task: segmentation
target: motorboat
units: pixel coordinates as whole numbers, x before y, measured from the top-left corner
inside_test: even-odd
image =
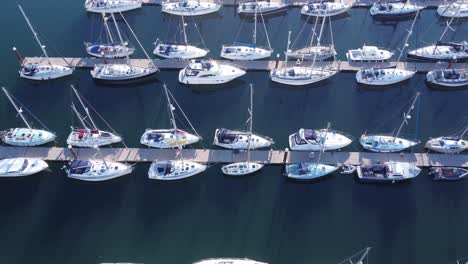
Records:
[[[12,128],[8,129],[2,133],[1,137],[4,143],[9,145],[18,146],[37,146],[46,144],[55,140],[56,136],[54,133],[49,131],[45,129],[37,129],[31,126],[30,122],[26,117],[24,111],[22,107],[18,107],[16,100],[6,89],[7,88],[1,87],[4,93],[26,126],[25,128]],[[36,118],[37,121],[44,127],[45,127],[40,121]],[[26,108],[27,113],[31,113],[27,110]],[[23,105],[18,102],[21,106]]]
[[[316,3],[310,2],[306,4],[301,8],[301,14],[304,15],[320,17],[326,17],[339,15],[348,12],[348,11],[352,6],[353,5],[349,3],[333,2],[324,2]]]
[[[342,172],[341,170],[341,174],[354,174],[352,173],[356,172],[356,168],[357,170],[356,166],[352,165],[348,165],[346,164],[342,166],[341,165]]]
[[[356,74],[356,78],[357,82],[362,84],[369,85],[381,86],[394,84],[400,82],[407,80],[413,77],[417,72],[404,69],[392,68],[370,68],[368,69],[363,69],[359,70]]]
[[[437,152],[450,154],[459,153],[464,151],[468,149],[468,141],[463,139],[462,137],[437,137],[439,138],[434,138],[429,140],[425,145],[425,147],[429,149]]]
[[[19,71],[20,77],[32,80],[50,80],[59,78],[67,76],[73,74],[73,68],[68,66],[53,64],[49,58],[45,45],[43,45],[39,38],[37,33],[34,29],[31,23],[20,5],[18,6],[21,12],[29,27],[32,32],[35,39],[42,51],[44,56],[44,62],[34,63],[29,63],[25,61],[21,61],[21,67]],[[17,52],[16,48],[12,49]]]
[[[377,61],[387,61],[392,57],[394,53],[390,51],[383,49],[381,49],[375,46],[370,46],[364,45],[362,48],[354,49],[349,50],[346,54],[347,59],[354,62],[359,61],[366,61],[370,62]]]
[[[420,10],[424,8],[423,6],[414,5],[408,2],[404,3],[405,2],[395,1],[397,2],[374,3],[370,9],[370,13],[373,17],[380,18],[397,18],[411,16],[415,14]]]
[[[154,161],[151,165],[149,169],[148,174],[150,179],[163,180],[177,180],[187,178],[193,176],[202,172],[206,170],[207,166],[203,164],[195,162],[180,159],[178,160],[158,161]]]
[[[311,162],[304,162],[302,163],[298,163],[286,165],[285,174],[288,178],[291,178],[299,180],[311,180],[320,178],[329,174],[337,170],[338,167],[319,163]]]
[[[241,176],[254,173],[260,170],[264,167],[264,164],[262,164],[255,162],[248,161],[246,162],[238,162],[229,164],[222,166],[221,170],[224,174],[232,176]]]
[[[468,3],[466,2],[452,2],[454,3],[441,5],[437,8],[437,12],[440,16],[445,17],[452,17],[461,18],[468,17]]]
[[[124,12],[141,8],[142,6],[142,1],[138,0],[86,0],[84,6],[87,12],[102,13],[113,13]]]
[[[67,176],[70,178],[86,181],[103,181],[112,179],[126,175],[131,173],[134,168],[130,165],[118,162],[110,161],[106,161],[102,159],[90,159],[88,160],[73,160],[70,165],[67,171]]]
[[[440,181],[457,181],[462,179],[467,176],[468,176],[468,170],[463,168],[453,167],[432,167],[430,170],[429,174],[433,176],[433,180]]]
[[[267,263],[261,262],[253,260],[246,258],[208,258],[210,259],[205,259],[191,263],[194,264],[269,264]]]
[[[217,3],[205,1],[195,0],[183,0],[176,2],[163,2],[161,11],[170,14],[175,15],[192,16],[196,16],[209,14],[218,12],[221,7],[221,5]]]
[[[239,4],[237,11],[240,15],[253,15],[260,14],[264,15],[277,13],[286,11],[288,9],[288,5],[284,3],[280,2],[263,1],[261,0],[260,1],[256,1],[246,2]]]
[[[302,66],[293,66],[291,67],[287,67],[275,69],[271,70],[270,75],[271,81],[279,83],[289,85],[295,85],[297,86],[302,85],[306,85],[316,83],[330,78],[339,72],[335,70],[325,69],[320,69]]]
[[[427,73],[426,78],[427,82],[435,85],[447,87],[462,87],[468,85],[468,71],[464,69],[444,69],[442,70],[433,70]]]
[[[13,158],[9,159],[4,159],[0,160],[0,177],[16,177],[29,176],[40,172],[48,168],[48,164],[44,161],[40,159],[34,158]]]
[[[357,166],[357,172],[359,180],[366,182],[370,182],[381,183],[388,182],[393,183],[408,180],[417,177],[422,170],[418,167],[417,167],[415,163],[401,162],[396,162],[390,161],[382,164],[366,165]]]
[[[179,72],[179,82],[186,84],[220,84],[228,82],[233,80],[241,76],[245,75],[246,72],[243,70],[234,66],[229,65],[220,63],[212,60],[192,60],[188,66]]]
[[[337,53],[333,45],[326,46],[322,45],[318,46],[312,46],[299,49],[295,50],[291,50],[286,52],[286,56],[295,59],[307,60],[311,60],[315,59],[320,61],[322,60],[326,60],[332,58],[337,55]]]
[[[408,57],[416,59],[427,60],[441,61],[462,60],[468,59],[468,42],[466,41],[457,43],[455,42],[439,42],[435,45],[431,45],[415,49],[408,52]]]
[[[218,128],[220,129],[216,129],[213,144],[222,147],[230,149],[248,149],[248,148],[252,149],[265,148],[270,147],[274,143],[272,139],[267,137],[255,134],[249,134],[249,132],[235,130],[231,130],[223,128]],[[250,138],[250,143],[249,140],[249,136]]]
[[[270,57],[273,51],[272,49],[269,49],[258,47],[254,44],[249,44],[236,42],[232,45],[223,45],[222,47],[220,56],[227,59],[234,60],[257,60],[266,58]]]
[[[301,128],[298,132],[294,133],[289,136],[289,149],[296,151],[320,151],[323,142],[323,147],[324,151],[337,150],[345,147],[352,143],[352,139],[348,136],[341,132],[337,131],[327,131],[327,129],[305,129]]]

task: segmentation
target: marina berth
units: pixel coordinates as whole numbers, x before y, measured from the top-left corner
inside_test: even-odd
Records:
[[[457,181],[462,179],[467,176],[468,176],[468,170],[463,168],[451,167],[433,167],[432,169],[431,167],[429,174],[432,175],[433,179],[437,181]]]
[[[240,15],[253,15],[260,14],[265,15],[278,13],[287,11],[288,7],[288,5],[284,3],[280,2],[262,1],[263,0],[258,1],[254,1],[244,2],[239,4],[237,11]]]
[[[464,151],[468,149],[468,141],[463,139],[462,137],[439,137],[431,139],[425,144],[426,148],[437,152],[450,154],[459,153]]]
[[[233,80],[246,74],[247,73],[243,70],[234,66],[229,65],[220,63],[212,60],[192,60],[189,65],[180,71],[178,76],[179,82],[186,84],[219,84],[226,83]]]
[[[352,3],[332,2],[327,2],[322,2],[318,3],[310,2],[304,5],[301,9],[301,14],[303,15],[319,17],[329,17],[338,15],[346,13],[352,7]]]
[[[468,17],[468,2],[467,2],[461,1],[463,2],[455,2],[448,4],[440,5],[437,9],[437,13],[442,17],[452,17],[461,18]]]
[[[387,19],[391,19],[395,18],[395,19],[403,17],[411,16],[415,14],[420,10],[424,8],[424,6],[420,6],[412,4],[408,1],[407,2],[399,1],[389,1],[384,3],[374,3],[370,9],[370,13],[373,17],[378,18]]]
[[[365,182],[369,182],[382,183],[389,182],[391,183],[408,180],[417,177],[422,170],[413,163],[403,162],[395,162],[391,161],[380,164],[361,166],[357,166],[357,172],[359,180]]]
[[[347,59],[350,61],[356,62],[365,61],[369,62],[382,61],[386,61],[390,59],[393,55],[395,53],[385,50],[386,49],[381,49],[375,46],[370,46],[364,45],[362,48],[354,49],[349,50],[346,54]]]
[[[48,168],[48,164],[44,161],[40,159],[34,158],[13,158],[9,159],[4,159],[0,160],[0,177],[16,177],[29,176],[40,172]]]
[[[301,128],[298,132],[294,133],[289,136],[289,148],[294,151],[320,151],[323,143],[323,151],[339,150],[347,146],[352,143],[351,137],[337,131],[327,131],[327,129],[305,129]]]
[[[468,69],[445,69],[443,70],[434,70],[427,73],[426,77],[426,81],[434,85],[446,87],[461,87],[468,86]]]
[[[84,6],[87,12],[102,13],[113,13],[124,12],[141,8],[142,6],[142,0],[86,0]]]
[[[195,175],[201,173],[207,169],[206,165],[200,163],[184,160],[169,160],[167,161],[156,161],[152,163],[149,169],[148,173],[149,179],[162,180],[178,180],[190,177]]]
[[[205,15],[218,12],[222,5],[212,2],[196,0],[182,0],[174,2],[169,2],[162,1],[162,7],[161,11],[168,14],[186,16],[196,16]]]
[[[213,144],[222,147],[230,149],[250,149],[267,148],[274,144],[273,140],[267,137],[243,131],[235,130],[231,130],[223,128],[218,128],[220,129],[216,129]]]
[[[311,180],[320,178],[329,174],[337,170],[339,167],[329,165],[311,162],[305,162],[303,163],[286,165],[285,171],[285,175],[289,178],[300,180]]]
[[[86,181],[102,181],[109,180],[129,174],[132,172],[133,168],[132,166],[118,162],[110,161],[106,161],[103,159],[90,159],[88,160],[74,160],[71,162],[67,171],[67,176],[74,179]]]

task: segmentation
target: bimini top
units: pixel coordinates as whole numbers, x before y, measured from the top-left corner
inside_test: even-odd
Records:
[[[302,139],[307,140],[319,142],[321,138],[319,133],[315,130],[311,129],[300,129],[299,131],[299,135]]]
[[[224,128],[220,128],[218,131],[217,135],[217,139],[219,143],[229,144],[237,141],[237,136],[242,133],[237,132],[239,131],[232,131]]]
[[[157,171],[157,175],[162,176],[170,174],[174,171],[174,167],[173,167],[171,162],[165,162],[163,163],[156,163],[155,166]]]
[[[210,61],[206,60],[193,60],[192,63],[189,64],[189,68],[193,70],[199,70],[197,71],[204,70],[209,70],[212,68],[212,64]]]
[[[90,170],[92,163],[86,160],[73,160],[70,166],[70,174],[82,174],[86,173]]]

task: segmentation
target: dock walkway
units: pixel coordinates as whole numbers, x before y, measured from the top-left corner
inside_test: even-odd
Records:
[[[326,152],[321,154],[321,163],[330,164],[347,164],[354,165],[380,163],[388,161],[397,161],[416,162],[417,166],[421,167],[440,166],[447,166],[468,167],[468,155],[464,154],[457,154],[453,155],[445,154],[419,153],[382,153],[360,152]],[[80,159],[101,158],[123,162],[151,162],[155,160],[168,160],[177,158],[177,151],[172,149],[134,148],[102,148],[100,157],[96,155],[96,150],[88,148],[75,148],[73,149]],[[0,158],[12,158],[19,157],[40,158],[49,161],[68,161],[74,159],[70,149],[58,147],[20,147],[0,146]],[[236,151],[221,149],[184,149],[180,152],[184,159],[204,163],[214,164],[215,163],[231,163],[245,161],[247,160],[247,151]],[[253,150],[251,153],[251,161],[267,164],[277,165],[313,161],[318,157],[318,153],[291,151],[267,150]]]
[[[319,68],[323,67],[335,69],[344,72],[355,72],[363,68],[380,67],[388,67],[395,66],[397,62],[360,62],[338,61],[324,61],[315,63],[315,67]],[[53,64],[66,66],[67,65],[78,68],[93,68],[95,64],[110,63],[125,63],[125,59],[113,59],[85,58],[70,57],[64,58],[51,57],[50,59]],[[285,61],[270,61],[266,60],[258,61],[241,61],[217,60],[217,62],[227,64],[235,65],[249,71],[269,71],[277,67],[282,67]],[[399,62],[396,68],[403,69],[414,70],[418,72],[427,72],[436,69],[446,68],[447,65],[430,62]],[[154,64],[162,70],[179,70],[185,67],[189,64],[189,60],[171,60],[153,59]],[[34,63],[46,63],[44,57],[27,57],[23,60],[25,64]],[[149,65],[149,60],[145,59],[130,59],[131,65],[138,66],[145,66]],[[468,63],[453,63],[450,68],[468,69]],[[287,66],[292,66],[297,63],[294,61],[290,61]],[[312,63],[304,60],[303,65],[309,65]]]

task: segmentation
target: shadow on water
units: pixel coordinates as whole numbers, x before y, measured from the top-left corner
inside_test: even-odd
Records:
[[[245,86],[246,84],[245,80],[239,79],[235,79],[231,81],[223,84],[219,84],[199,85],[192,85],[194,84],[187,85],[183,85],[188,88],[192,91],[197,94],[204,94],[213,93],[221,90],[225,90],[238,89],[238,87]]]

